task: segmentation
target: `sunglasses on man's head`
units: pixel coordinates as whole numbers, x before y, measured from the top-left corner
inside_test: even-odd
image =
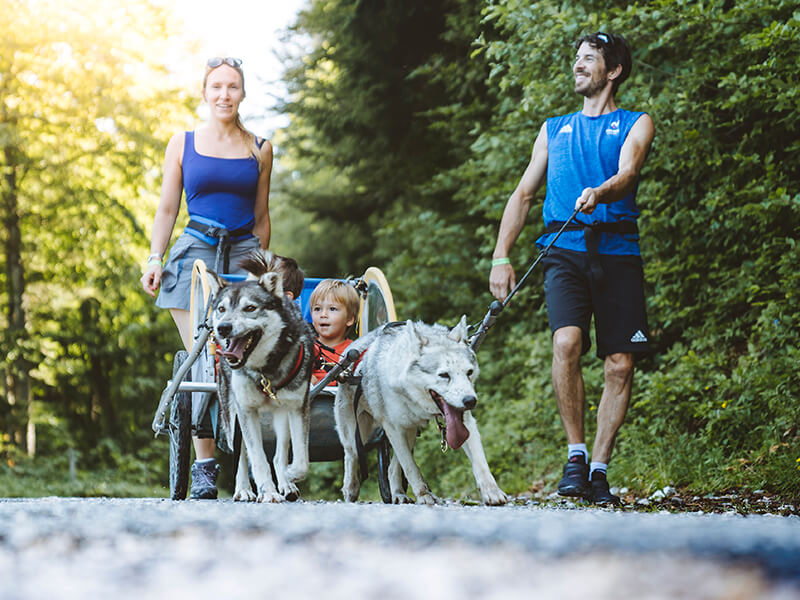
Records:
[[[207,62],[207,66],[211,68],[215,68],[221,66],[223,63],[235,68],[240,67],[242,63],[241,59],[229,57],[212,57]]]
[[[594,35],[604,43],[609,45],[614,43],[612,37],[605,33],[601,32],[598,32]]]

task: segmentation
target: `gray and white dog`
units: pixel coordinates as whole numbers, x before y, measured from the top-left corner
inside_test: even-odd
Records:
[[[468,347],[466,319],[462,317],[460,323],[451,330],[443,326],[410,321],[388,324],[355,341],[349,348],[365,351],[354,373],[360,377],[363,393],[357,404],[357,416],[354,406],[357,387],[355,383],[339,383],[335,403],[336,426],[344,451],[344,469],[343,492],[345,501],[357,501],[360,489],[357,467],[356,422],[363,442],[370,438],[377,427],[382,427],[393,449],[393,456],[388,469],[393,503],[409,503],[402,480],[404,473],[419,504],[433,504],[438,501],[424,480],[413,454],[418,430],[432,419],[439,417],[445,420],[447,444],[455,450],[462,446],[472,465],[473,472],[484,503],[490,505],[505,504],[509,499],[499,487],[489,469],[475,419],[470,411],[477,403],[474,382],[479,372],[475,353]]]
[[[254,251],[241,265],[252,274],[247,280],[230,284],[212,274],[212,290],[215,297],[210,318],[213,334],[220,348],[218,391],[220,403],[220,420],[229,440],[233,439],[233,417],[238,415],[243,441],[236,477],[234,500],[241,501],[276,502],[297,498],[299,493],[295,482],[305,477],[308,470],[309,388],[313,357],[313,333],[296,304],[283,293],[281,274],[269,271],[273,256],[267,251]],[[275,434],[276,448],[273,463],[277,490],[264,449],[260,414],[264,409],[270,411]],[[248,458],[257,489],[257,495],[253,493],[248,473]],[[290,439],[293,461],[288,465]]]

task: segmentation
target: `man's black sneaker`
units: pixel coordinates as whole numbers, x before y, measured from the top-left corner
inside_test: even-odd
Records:
[[[220,467],[215,461],[204,463],[193,463],[191,469],[192,482],[191,486],[190,495],[190,499],[217,499],[217,491],[216,482]]]
[[[621,501],[619,497],[611,493],[606,476],[602,471],[597,470],[592,473],[592,478],[590,483],[591,487],[591,493],[585,498],[594,504],[607,506],[611,505],[616,506],[620,505]]]
[[[587,496],[591,490],[588,479],[589,472],[589,468],[582,453],[569,458],[568,462],[563,466],[563,476],[558,485],[558,494],[562,496]]]

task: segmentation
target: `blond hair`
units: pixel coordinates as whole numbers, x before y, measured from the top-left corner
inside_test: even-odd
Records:
[[[357,318],[360,306],[360,298],[358,293],[355,288],[351,283],[334,279],[323,279],[315,288],[309,298],[309,306],[311,307],[327,298],[331,298],[336,302],[344,306],[347,315],[347,319],[353,318]]]
[[[258,164],[258,169],[260,173],[262,169],[262,164],[261,149],[257,142],[257,136],[245,128],[237,111],[234,123]],[[221,64],[214,67],[206,65],[203,80],[202,90],[205,90],[209,74],[214,70],[224,65],[236,70],[241,79],[242,90],[243,98],[246,97],[245,84],[245,80],[243,70],[240,66],[234,66],[226,62],[222,62]]]

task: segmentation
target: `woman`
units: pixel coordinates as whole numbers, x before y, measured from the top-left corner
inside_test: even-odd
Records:
[[[244,128],[237,109],[245,96],[244,77],[240,59],[215,57],[207,62],[201,96],[210,109],[210,119],[193,132],[183,132],[173,135],[167,145],[161,194],[153,225],[149,258],[141,282],[145,291],[153,297],[160,288],[156,305],[170,310],[187,352],[192,342],[192,329],[189,309],[192,264],[201,257],[210,268],[214,268],[220,243],[226,265],[218,265],[219,271],[234,272],[240,258],[259,246],[267,250],[270,239],[268,200],[273,153],[270,142],[259,138]],[[196,460],[192,467],[191,498],[217,498],[216,479],[219,468],[214,460],[215,438],[208,427],[194,438]],[[173,246],[165,263],[163,257],[173,231],[184,190],[190,222]]]

